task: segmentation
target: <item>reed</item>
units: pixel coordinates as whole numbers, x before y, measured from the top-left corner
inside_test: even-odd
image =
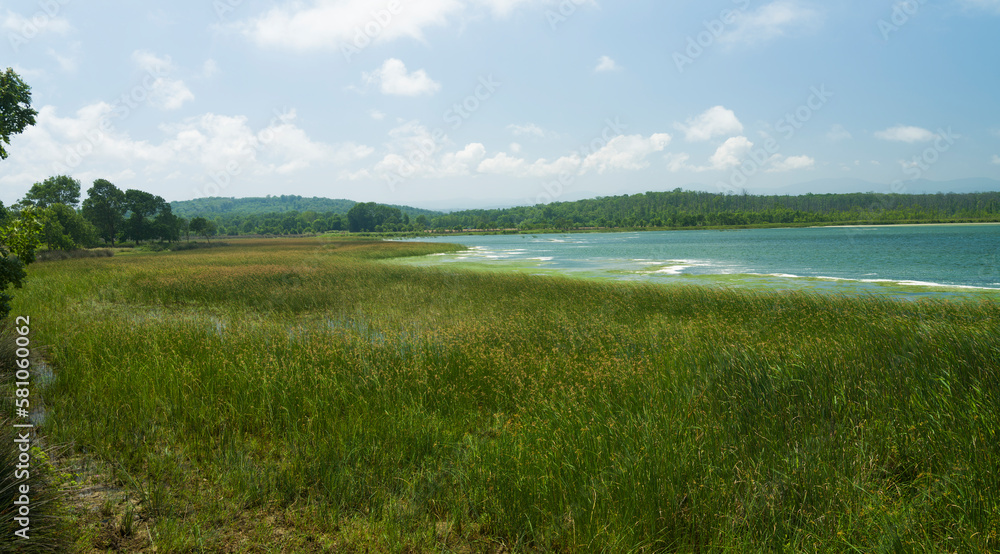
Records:
[[[305,546],[402,551],[449,549],[536,551],[988,551],[1000,549],[1000,411],[1000,305],[989,302],[906,302],[880,298],[642,285],[407,267],[380,260],[450,250],[449,245],[318,239],[233,241],[232,246],[171,253],[142,253],[35,265],[12,313],[29,314],[59,373],[47,393],[52,405],[46,432],[54,439],[124,468],[143,492],[136,518],[152,527],[151,540],[162,550],[214,550],[263,541],[290,552]],[[276,523],[262,515],[282,514]]]

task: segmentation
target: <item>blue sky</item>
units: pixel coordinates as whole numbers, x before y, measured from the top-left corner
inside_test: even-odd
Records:
[[[33,183],[53,174],[72,174],[88,187],[97,177],[176,200],[207,196],[304,195],[445,208],[524,204],[678,188],[762,192],[820,179],[859,178],[902,193],[911,179],[1000,178],[1000,0],[759,0],[666,1],[552,0],[304,0],[285,2],[218,0],[127,3],[96,0],[0,1],[1,67],[11,66],[32,86],[38,124],[12,140],[10,158],[0,163],[0,200],[8,204],[20,198]]]

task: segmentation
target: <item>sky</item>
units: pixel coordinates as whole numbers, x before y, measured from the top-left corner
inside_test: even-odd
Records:
[[[1000,179],[1000,0],[617,0],[227,0],[116,2],[97,0],[0,1],[0,68],[12,67],[31,87],[38,123],[12,138],[9,158],[0,162],[0,200],[9,205],[49,175],[71,174],[87,188],[98,178],[156,194],[170,201],[203,197],[316,196],[444,209],[525,205],[677,188],[762,193],[825,179],[864,179],[889,192],[905,192],[913,180]]]

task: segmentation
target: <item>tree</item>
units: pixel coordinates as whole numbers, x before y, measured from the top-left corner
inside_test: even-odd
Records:
[[[202,217],[196,217],[191,220],[190,225],[190,230],[197,235],[201,235],[210,241],[210,236],[214,235],[217,231],[216,224]]]
[[[33,205],[41,208],[45,208],[55,204],[61,204],[75,208],[79,202],[81,182],[66,175],[50,177],[41,183],[35,183],[21,201],[21,205]]]
[[[350,232],[369,232],[379,230],[393,230],[402,222],[402,214],[400,209],[373,203],[357,203],[347,214]],[[390,226],[394,229],[385,229]]]
[[[98,234],[97,230],[93,224],[84,218],[80,212],[62,204],[55,204],[49,208],[60,223],[66,234],[73,242],[76,247],[90,248],[96,246],[98,241]]]
[[[126,221],[125,232],[127,236],[138,243],[144,240],[151,240],[157,238],[163,238],[170,240],[170,236],[163,236],[170,231],[167,226],[172,223],[176,231],[176,222],[169,205],[162,198],[143,191],[131,189],[125,191],[125,206],[129,216]],[[163,221],[170,218],[169,222]]]
[[[31,99],[31,89],[10,67],[4,72],[0,74],[0,159],[6,159],[9,155],[3,144],[10,144],[10,136],[14,134],[20,134],[27,126],[36,124],[35,116],[39,113],[30,107]]]
[[[113,248],[116,239],[122,231],[124,226],[124,215],[126,211],[126,200],[125,193],[105,179],[97,179],[88,191],[88,198],[83,203],[83,214],[96,228],[101,238],[110,243]]]
[[[40,244],[40,234],[42,225],[34,208],[28,208],[21,211],[0,228],[0,319],[5,319],[10,311],[11,295],[6,292],[8,287],[12,285],[16,288],[21,288],[23,279],[27,277],[24,267],[35,260],[35,251]]]

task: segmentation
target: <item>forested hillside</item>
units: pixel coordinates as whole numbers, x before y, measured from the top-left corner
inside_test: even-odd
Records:
[[[585,200],[501,209],[460,211],[448,214],[397,206],[386,206],[373,213],[375,204],[358,204],[352,201],[290,196],[242,199],[203,199],[173,203],[179,215],[204,217],[216,225],[220,234],[293,234],[307,232],[348,231],[499,230],[520,230],[602,228],[694,228],[703,227],[840,223],[877,223],[973,221],[1000,221],[1000,192],[907,195],[867,193],[783,196],[732,195],[677,190],[598,198]],[[195,211],[196,206],[206,206],[206,211]],[[347,216],[352,210],[356,216],[353,221]]]
[[[213,197],[171,202],[172,212],[181,217],[194,217],[199,216],[209,218],[226,215],[247,215],[282,214],[290,212],[305,212],[309,211],[324,214],[328,213],[344,215],[358,203],[352,200],[314,197],[309,198],[293,195],[247,198],[235,198]],[[436,216],[442,214],[438,212],[405,206],[390,206],[400,209],[403,213],[413,217],[421,215]]]
[[[515,228],[524,230],[548,228],[567,229],[586,227],[621,228],[650,227],[682,227],[857,222],[861,223],[912,222],[926,222],[960,220],[977,221],[1000,220],[1000,193],[904,195],[871,193],[780,196],[730,195],[676,190],[672,191],[598,198],[572,202],[494,210],[471,210],[453,213],[433,219],[431,225],[435,228],[476,228],[480,229]]]

